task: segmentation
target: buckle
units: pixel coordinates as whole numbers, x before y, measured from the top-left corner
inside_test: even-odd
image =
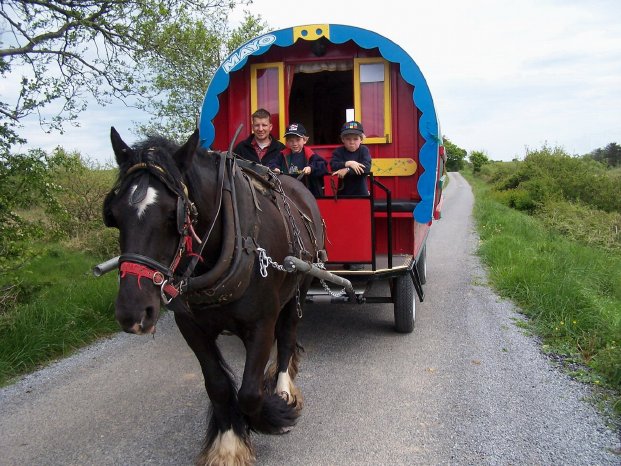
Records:
[[[153,280],[154,285],[158,286],[162,285],[165,281],[165,277],[164,276],[161,272],[157,271],[155,271],[153,275],[152,282]]]

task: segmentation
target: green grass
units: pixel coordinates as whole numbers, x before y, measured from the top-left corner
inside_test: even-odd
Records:
[[[541,220],[510,208],[494,200],[488,185],[464,173],[473,187],[476,199],[474,213],[481,240],[479,254],[488,267],[492,285],[501,295],[514,301],[529,318],[529,327],[542,338],[544,350],[555,354],[561,360],[570,364],[578,363],[583,368],[578,370],[581,379],[613,389],[618,395],[613,395],[616,412],[621,413],[621,253],[579,243],[547,229]]]
[[[114,318],[113,302],[116,291],[116,275],[112,274],[98,278],[92,277],[91,268],[98,260],[92,256],[66,250],[60,247],[54,247],[21,269],[11,280],[11,284],[18,284],[17,302],[0,311],[0,386],[10,383],[15,377],[36,369],[56,359],[67,355],[99,338],[119,330]]]

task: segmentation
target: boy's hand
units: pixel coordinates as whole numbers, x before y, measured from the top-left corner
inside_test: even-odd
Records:
[[[276,174],[281,174],[281,170],[279,168],[275,168],[271,170]]]
[[[364,173],[365,168],[363,164],[352,160],[353,161],[347,161],[344,165],[354,171],[357,175],[360,175]]]
[[[311,167],[309,166],[307,166],[303,168],[302,173],[305,175],[310,175],[311,173]]]
[[[348,167],[337,170],[337,171],[332,173],[333,177],[335,175],[342,179],[343,178],[349,173],[349,168],[346,168]]]

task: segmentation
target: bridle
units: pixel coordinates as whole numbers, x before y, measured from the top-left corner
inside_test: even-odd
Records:
[[[121,254],[119,258],[120,279],[124,279],[128,275],[136,275],[139,288],[141,288],[141,278],[149,278],[155,286],[160,288],[160,293],[163,303],[168,304],[182,293],[185,281],[192,273],[200,257],[202,250],[197,253],[193,252],[193,240],[203,247],[215,225],[218,214],[215,215],[212,223],[204,239],[200,239],[195,232],[194,227],[198,220],[198,212],[195,205],[189,198],[187,186],[181,181],[172,182],[165,169],[158,165],[151,162],[141,162],[130,167],[124,175],[127,176],[143,169],[147,172],[143,176],[148,184],[148,175],[151,174],[160,180],[170,192],[177,196],[177,229],[180,235],[179,242],[174,256],[171,263],[167,266],[149,257],[134,253]],[[184,256],[191,257],[191,262],[182,277],[176,273],[179,264]],[[135,202],[142,200],[139,193]],[[221,198],[221,189],[218,197]]]

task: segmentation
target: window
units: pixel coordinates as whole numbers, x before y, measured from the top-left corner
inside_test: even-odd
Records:
[[[356,118],[361,122],[365,130],[365,143],[391,143],[391,120],[389,63],[380,58],[366,58],[364,59],[354,59],[354,105]]]
[[[351,60],[308,63],[287,66],[287,73],[289,84],[289,121],[297,121],[303,123],[310,137],[309,143],[316,145],[333,145],[340,144],[340,128],[346,120],[346,109],[353,108],[353,68]]]
[[[315,145],[341,145],[340,129],[344,122],[352,117],[362,123],[365,130],[365,143],[391,143],[391,120],[389,63],[381,58],[363,58],[365,59],[329,60],[286,65],[284,69],[286,100],[288,104],[288,122],[297,121],[303,123],[310,137],[309,143]]]
[[[283,63],[266,63],[262,64],[251,65],[251,112],[255,111],[259,108],[263,108],[267,110],[271,113],[271,121],[273,125],[272,136],[278,139],[284,135],[285,127],[284,82]]]

